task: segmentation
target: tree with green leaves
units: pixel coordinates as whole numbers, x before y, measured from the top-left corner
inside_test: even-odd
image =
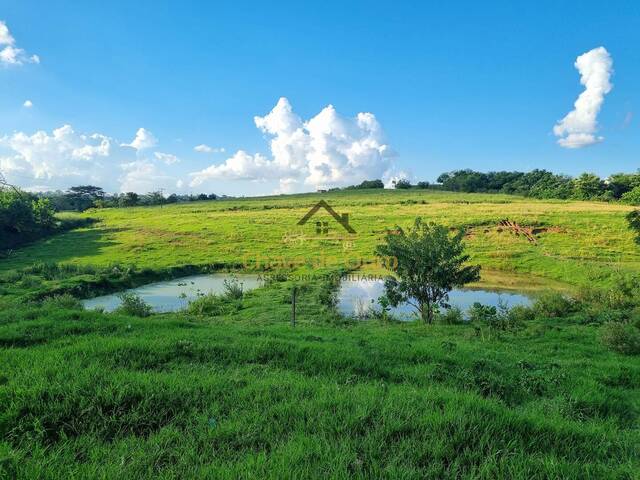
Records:
[[[604,183],[597,175],[590,173],[584,173],[573,180],[573,197],[580,200],[585,200],[594,199],[601,195],[604,191]]]
[[[410,182],[406,179],[400,179],[398,180],[393,182],[394,188],[397,189],[410,189],[412,186]]]
[[[454,288],[479,280],[480,265],[467,265],[470,256],[464,253],[465,247],[462,241],[465,232],[460,231],[452,236],[447,227],[433,223],[424,223],[418,217],[408,232],[399,227],[385,237],[384,243],[377,246],[375,252],[378,257],[395,260],[386,263],[395,268],[394,275],[385,278],[385,294],[393,307],[405,302],[413,306],[425,323],[432,323],[435,310],[440,307],[448,308],[448,294]]]

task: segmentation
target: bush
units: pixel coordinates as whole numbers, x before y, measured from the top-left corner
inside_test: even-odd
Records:
[[[496,320],[498,313],[496,307],[484,305],[476,301],[468,310],[469,321],[474,323],[477,322],[492,322]]]
[[[633,325],[617,322],[606,322],[601,328],[601,337],[602,343],[610,349],[619,353],[627,355],[636,355],[640,354],[640,329]]]
[[[626,203],[633,205],[640,205],[640,186],[635,186],[632,190],[627,192],[622,195],[621,200]]]
[[[527,306],[521,305],[517,305],[508,310],[508,315],[510,320],[514,323],[519,323],[531,320],[536,316],[532,308]]]
[[[628,213],[626,217],[629,227],[636,235],[635,242],[640,244],[640,210],[635,210]]]
[[[537,316],[541,317],[554,318],[565,317],[575,310],[574,302],[569,298],[562,294],[557,292],[545,292],[538,297],[534,303],[533,310]]]
[[[82,309],[83,306],[80,300],[73,296],[65,293],[65,294],[58,295],[44,299],[43,306],[50,307],[55,307],[69,309]]]
[[[409,189],[411,188],[411,184],[408,180],[404,179],[401,179],[396,182],[395,183],[395,189]]]
[[[439,322],[446,325],[456,325],[463,324],[465,321],[463,313],[461,309],[455,306],[450,308],[445,309],[444,312],[438,312],[437,317],[436,317]]]
[[[243,298],[243,283],[238,280],[234,275],[230,280],[225,279],[223,283],[224,285],[224,296],[230,299],[239,300]]]
[[[129,315],[141,317],[147,317],[152,314],[152,307],[140,297],[132,293],[123,293],[119,295],[122,304],[115,310],[119,313],[123,313]]]
[[[188,313],[196,315],[212,315],[214,316],[224,314],[225,312],[223,299],[218,295],[211,293],[209,293],[189,302],[187,309]]]

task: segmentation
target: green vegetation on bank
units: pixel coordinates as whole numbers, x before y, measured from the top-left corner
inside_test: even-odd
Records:
[[[47,199],[39,198],[31,194],[12,189],[0,187],[0,259],[9,255],[12,250],[29,242],[90,223],[90,219],[86,217],[82,218],[73,218],[67,215],[56,218],[53,207]]]

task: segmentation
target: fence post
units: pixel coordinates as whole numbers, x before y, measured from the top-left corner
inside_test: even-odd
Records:
[[[296,323],[296,301],[297,287],[293,285],[292,294],[292,306],[291,319],[291,323],[292,327],[295,327]]]

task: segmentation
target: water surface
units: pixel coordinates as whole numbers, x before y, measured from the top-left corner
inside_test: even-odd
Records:
[[[337,307],[340,313],[346,316],[361,316],[370,308],[380,309],[377,299],[384,294],[384,283],[382,279],[342,279],[337,295],[338,300]],[[497,306],[501,303],[511,307],[518,305],[529,305],[533,302],[530,297],[524,294],[511,291],[495,289],[489,290],[473,288],[452,290],[449,295],[449,304],[458,307],[464,311],[477,302],[484,305]],[[415,308],[408,304],[403,304],[391,309],[391,313],[398,318],[407,320],[415,318]]]
[[[195,299],[199,296],[210,293],[220,294],[224,292],[224,281],[236,278],[243,286],[245,292],[261,286],[263,282],[258,279],[258,275],[244,274],[238,274],[216,273],[190,276],[166,281],[156,282],[125,291],[139,296],[152,307],[155,312],[167,312],[176,311],[186,307],[190,301]],[[83,305],[88,309],[102,308],[106,311],[113,311],[121,304],[120,293],[112,294],[83,300]]]

